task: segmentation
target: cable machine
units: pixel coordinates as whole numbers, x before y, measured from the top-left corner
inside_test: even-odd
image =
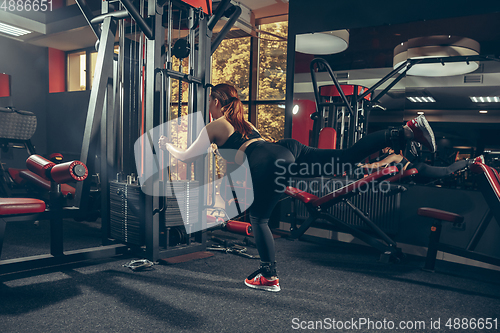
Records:
[[[160,126],[166,123],[187,127],[187,147],[195,140],[204,125],[193,121],[181,125],[183,113],[182,93],[188,93],[187,117],[201,110],[204,122],[208,124],[208,88],[210,84],[211,56],[241,13],[240,7],[230,5],[230,0],[223,0],[212,13],[211,1],[122,0],[118,1],[102,1],[101,14],[95,18],[85,0],[76,1],[98,39],[98,50],[95,73],[90,99],[80,161],[89,166],[89,174],[99,176],[78,184],[76,195],[77,206],[83,209],[89,206],[90,192],[99,191],[103,242],[121,242],[144,253],[145,258],[153,261],[205,249],[205,236],[207,192],[199,185],[207,182],[209,157],[187,165],[185,177],[172,178],[173,169],[164,164],[171,160],[166,151],[159,151],[157,143],[160,135],[168,135],[171,127]],[[212,42],[213,29],[223,15],[229,16],[229,20]],[[174,221],[180,209],[189,209],[190,220],[180,224]],[[174,99],[172,95],[174,81],[179,83],[177,113],[173,112]],[[188,67],[173,68],[174,56],[181,61],[187,57]],[[181,198],[173,188],[199,188],[199,191],[180,191],[187,195]],[[119,54],[114,54],[114,43],[119,38]],[[187,86],[187,92],[183,92],[182,82]],[[187,31],[187,36],[181,38],[181,34]],[[175,34],[179,36],[174,45]]]

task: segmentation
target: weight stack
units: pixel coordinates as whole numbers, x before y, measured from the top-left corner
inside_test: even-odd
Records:
[[[173,192],[171,196],[166,196],[165,225],[167,227],[186,226],[186,232],[190,233],[190,226],[198,223],[199,203],[199,186],[198,181],[175,181],[167,183],[167,184]]]
[[[125,182],[111,181],[110,184],[110,237],[127,244],[141,246],[145,244],[144,205],[145,207],[144,196],[139,185],[135,184],[129,184]]]

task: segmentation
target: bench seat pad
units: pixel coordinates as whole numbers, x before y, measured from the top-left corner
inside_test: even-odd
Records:
[[[44,212],[46,207],[44,201],[36,199],[28,198],[0,198],[0,216],[7,215],[15,215],[24,214],[37,213]]]

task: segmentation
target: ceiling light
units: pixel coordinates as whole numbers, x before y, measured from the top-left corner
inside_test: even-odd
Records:
[[[18,37],[19,36],[25,35],[31,33],[31,31],[30,31],[12,26],[7,24],[1,23],[0,24],[0,33],[2,33]]]
[[[433,97],[427,96],[407,96],[407,98],[410,102],[417,103],[435,103],[436,101]]]
[[[471,96],[470,98],[472,102],[479,103],[496,103],[500,102],[500,97],[498,96],[481,97]]]
[[[440,35],[438,36],[420,37],[411,39],[395,47],[394,52],[394,68],[398,67],[408,59],[441,58],[456,56],[475,56],[479,55],[480,46],[478,42],[468,38],[455,36]],[[474,61],[464,62],[442,62],[421,64],[415,63],[407,72],[408,75],[424,76],[433,77],[458,75],[472,72],[479,67],[479,63]]]
[[[418,115],[422,115],[425,113],[422,111],[418,111],[417,113]]]
[[[486,110],[481,110],[480,109],[479,113],[485,114],[489,112]]]
[[[299,111],[299,105],[294,105],[293,110],[292,108],[292,112],[295,116]]]
[[[314,33],[300,34],[296,35],[296,51],[307,54],[319,55],[323,55],[339,53],[347,49],[349,42],[349,31],[345,30],[340,30]]]

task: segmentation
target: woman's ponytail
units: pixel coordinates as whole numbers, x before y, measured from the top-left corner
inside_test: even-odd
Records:
[[[221,109],[222,113],[237,132],[241,133],[243,137],[248,138],[248,136],[253,131],[252,127],[244,118],[244,109],[243,105],[241,101],[238,97],[237,90],[233,86],[226,84],[219,84],[212,88],[212,98],[215,98],[219,100],[221,104]]]

